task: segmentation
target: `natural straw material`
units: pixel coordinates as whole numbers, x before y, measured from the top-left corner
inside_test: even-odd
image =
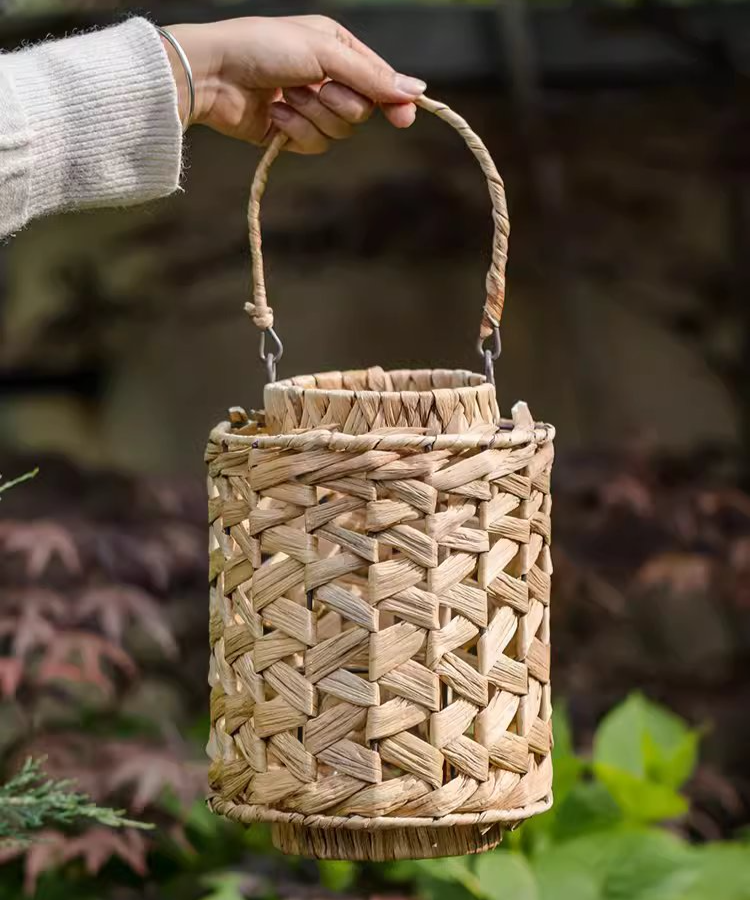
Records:
[[[516,404],[512,420],[500,419],[494,389],[482,376],[455,370],[386,371],[377,368],[296,377],[265,387],[265,411],[251,421],[238,407],[212,432],[207,449],[210,539],[211,734],[208,744],[212,809],[240,822],[271,822],[274,844],[286,852],[328,858],[380,860],[478,853],[496,846],[505,830],[551,805],[550,582],[550,484],[554,428],[534,422],[525,404]],[[497,230],[481,335],[489,334],[501,315],[508,228],[501,182],[483,146],[463,120],[442,105],[425,99],[419,103],[459,129],[489,177]],[[268,169],[282,143],[275,140],[264,156],[254,182],[250,218],[256,294],[250,311],[259,327],[269,328],[273,320],[265,298],[258,215]]]
[[[464,119],[444,104],[423,96],[417,102],[418,106],[442,119],[458,132],[478,162],[486,178],[492,206],[494,233],[490,266],[486,278],[486,296],[480,329],[480,340],[490,336],[501,320],[505,297],[505,275],[510,227],[503,181],[485,145]],[[253,266],[253,301],[246,304],[246,310],[257,327],[263,331],[274,326],[273,309],[268,305],[263,261],[260,219],[260,204],[265,191],[270,168],[288,140],[282,132],[272,139],[257,168],[251,190],[251,198],[248,210],[248,224]]]
[[[440,370],[401,370],[388,372],[376,367],[365,370],[345,372],[330,372],[298,377],[266,385],[264,393],[266,424],[269,431],[277,433],[335,425],[342,433],[360,435],[385,427],[398,428],[422,427],[429,434],[463,434],[475,426],[496,424],[499,416],[495,390],[482,376],[466,371]]]
[[[551,426],[535,425],[522,405],[511,422],[481,426],[465,435],[428,435],[389,429],[357,436],[321,429],[271,436],[257,424],[214,429],[208,449],[211,538],[211,780],[214,809],[242,822],[274,822],[276,842],[290,853],[372,859],[477,852],[500,840],[500,828],[548,807],[551,800],[549,646]]]

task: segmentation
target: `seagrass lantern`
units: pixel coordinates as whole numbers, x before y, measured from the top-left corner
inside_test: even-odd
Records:
[[[208,744],[212,809],[240,823],[271,822],[274,844],[285,852],[315,857],[378,860],[478,853],[496,846],[504,830],[551,806],[550,593],[550,482],[554,429],[534,422],[524,404],[517,404],[509,421],[500,417],[491,373],[503,303],[508,224],[503,184],[485,147],[463,119],[442,104],[423,97],[419,105],[454,127],[467,143],[488,180],[496,229],[479,341],[486,374],[446,370],[334,371],[275,382],[275,363],[282,351],[266,299],[259,225],[260,206],[269,168],[285,141],[275,137],[261,161],[253,185],[249,216],[255,295],[247,310],[263,332],[262,353],[269,369],[264,412],[248,417],[238,408],[212,432],[207,449],[211,564],[210,638],[211,732]]]

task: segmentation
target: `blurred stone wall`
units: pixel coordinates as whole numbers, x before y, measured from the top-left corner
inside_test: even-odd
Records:
[[[698,353],[663,321],[705,305],[703,284],[728,266],[725,199],[712,161],[719,132],[718,114],[690,90],[549,96],[542,166],[515,131],[513,110],[489,91],[441,92],[486,138],[507,181],[512,225],[508,297],[498,373],[499,397],[506,412],[518,397],[528,400],[535,415],[558,425],[561,446],[611,442],[646,433],[664,445],[685,446],[706,439],[733,440],[737,425],[732,399]],[[258,151],[195,128],[187,142],[184,193],[138,210],[89,213],[36,222],[2,250],[6,289],[0,308],[2,371],[45,374],[35,388],[6,379],[0,410],[2,441],[27,449],[58,449],[95,465],[198,473],[206,434],[230,405],[259,406],[263,387],[256,332],[242,310],[250,286],[244,206]],[[490,239],[490,216],[485,187],[472,159],[448,127],[423,115],[415,128],[400,133],[375,120],[355,138],[319,158],[284,157],[274,166],[264,208],[269,295],[286,348],[281,375],[369,365],[479,367],[474,347]]]

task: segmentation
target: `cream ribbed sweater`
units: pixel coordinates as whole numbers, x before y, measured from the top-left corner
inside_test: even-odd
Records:
[[[169,194],[177,188],[180,171],[182,132],[178,114],[176,88],[168,59],[158,33],[148,21],[136,18],[113,28],[48,43],[0,57],[0,237],[22,228],[32,218],[63,210],[135,204]]]

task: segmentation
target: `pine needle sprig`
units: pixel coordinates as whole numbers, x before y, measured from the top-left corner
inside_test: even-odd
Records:
[[[25,473],[18,477],[0,484],[0,494],[22,483],[30,480],[36,477],[39,472],[38,468],[37,468]]]
[[[40,761],[28,758],[22,768],[10,781],[0,787],[0,842],[29,842],[36,831],[53,826],[78,824],[87,821],[114,828],[131,828],[148,829],[154,826],[125,818],[124,811],[97,806],[86,794],[75,791],[71,780],[56,780],[46,777]]]

